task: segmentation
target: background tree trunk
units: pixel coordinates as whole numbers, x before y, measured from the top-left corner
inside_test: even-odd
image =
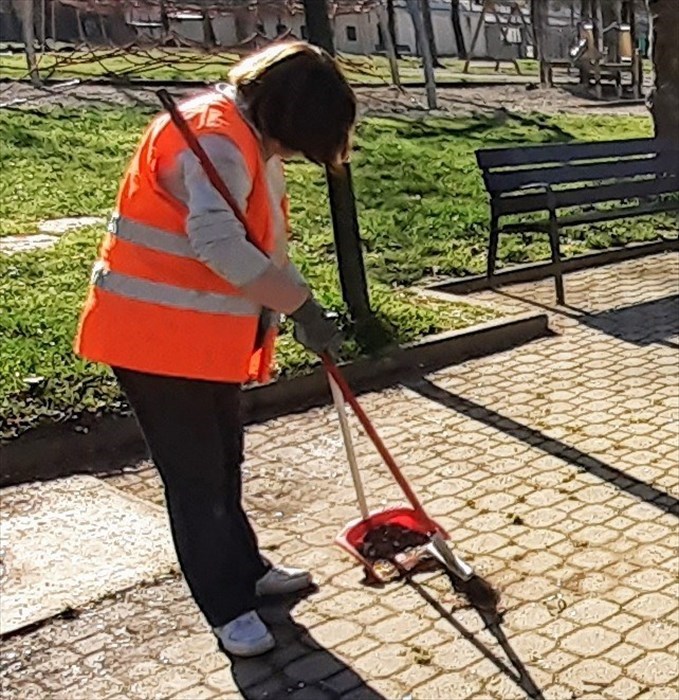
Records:
[[[530,7],[531,21],[535,45],[535,58],[540,62],[540,80],[542,85],[546,86],[548,82],[544,62],[546,58],[545,53],[547,22],[547,8],[543,2],[537,2],[533,0]]]
[[[679,51],[677,47],[679,36],[679,2],[675,0],[650,0],[649,7],[653,17],[653,33],[652,44],[655,75],[655,84],[650,100],[656,136],[679,144]]]
[[[160,17],[162,28],[162,41],[166,40],[169,34],[170,30],[170,23],[166,5],[166,0],[160,0],[159,7]]]
[[[530,8],[531,23],[533,28],[536,52],[535,58],[539,60],[544,58],[545,35],[546,33],[547,17],[546,15],[547,9],[544,3],[532,1]]]
[[[420,0],[421,10],[423,22],[433,66],[436,67],[443,67],[438,58],[432,15],[431,10],[430,0]]]
[[[432,57],[430,52],[422,15],[422,0],[407,0],[407,6],[413,22],[421,53],[425,79],[425,85],[428,105],[429,109],[437,109],[436,87],[433,63]]]
[[[212,48],[216,47],[217,43],[215,34],[209,14],[206,10],[203,14],[202,24],[203,28],[203,45],[208,48]]]
[[[460,0],[451,0],[451,20],[455,37],[458,56],[460,59],[467,60],[468,55],[461,23],[460,8]]]
[[[326,168],[326,174],[336,253],[338,261],[338,269],[343,298],[353,319],[357,324],[357,332],[360,337],[373,322],[362,250],[357,212],[349,163],[337,168]],[[326,0],[304,0],[305,18],[308,38],[310,42],[328,51],[331,55],[335,55],[333,36]]]
[[[35,0],[12,0],[12,6],[15,14],[21,23],[27,65],[32,85],[38,88],[41,84],[37,63],[35,49]]]
[[[396,17],[394,5],[394,0],[387,0],[386,6],[387,14],[387,20],[388,28],[394,47],[395,55],[397,59],[401,58],[398,47],[398,40],[396,22]]]
[[[249,38],[254,32],[254,14],[250,11],[249,7],[236,7],[234,10],[234,22],[237,42],[242,42]]]
[[[305,15],[307,32],[310,42],[315,44],[321,47],[333,55],[335,53],[332,27],[329,17],[327,4],[326,0],[304,0]]]
[[[401,85],[398,63],[398,59],[394,42],[389,26],[389,21],[387,13],[383,5],[379,5],[377,9],[379,26],[383,36],[383,42],[389,63],[392,82],[399,90],[402,90],[402,83]]]

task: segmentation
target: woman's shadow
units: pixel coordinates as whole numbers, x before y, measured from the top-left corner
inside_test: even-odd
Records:
[[[233,678],[242,696],[248,700],[274,700],[278,698],[290,698],[294,700],[331,700],[345,696],[350,693],[351,700],[384,700],[384,696],[370,687],[365,680],[336,656],[317,642],[305,627],[292,620],[291,613],[296,604],[318,589],[311,588],[297,595],[267,600],[260,605],[258,612],[276,638],[277,645],[274,650],[262,656],[250,659],[230,657]]]

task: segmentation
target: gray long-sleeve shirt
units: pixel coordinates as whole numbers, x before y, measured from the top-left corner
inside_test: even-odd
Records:
[[[296,283],[305,284],[301,274],[287,260],[287,230],[281,203],[285,195],[285,178],[281,160],[275,155],[266,162],[267,179],[274,231],[275,249],[269,257],[247,240],[245,231],[232,209],[210,183],[195,155],[188,148],[180,153],[172,168],[161,176],[162,185],[188,208],[187,233],[191,245],[200,259],[218,274],[236,286],[244,286],[257,279],[271,263],[282,269],[286,269]],[[242,211],[246,210],[253,183],[240,150],[228,137],[211,134],[198,139]]]

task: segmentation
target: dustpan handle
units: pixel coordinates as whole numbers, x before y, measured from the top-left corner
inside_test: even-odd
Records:
[[[389,469],[392,475],[415,511],[429,521],[429,519],[420,502],[372,424],[358,402],[355,396],[338,368],[328,354],[323,353],[321,357],[327,372],[331,378],[335,381],[347,403],[350,405],[366,432]]]
[[[360,511],[362,519],[367,519],[369,515],[365,494],[356,458],[353,442],[347,417],[344,397],[338,385],[332,375],[328,374],[328,380],[339,421],[343,440]]]

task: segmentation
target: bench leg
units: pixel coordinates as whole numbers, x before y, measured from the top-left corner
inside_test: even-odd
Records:
[[[565,295],[560,255],[559,234],[558,222],[554,213],[550,211],[550,226],[549,235],[552,261],[554,268],[554,274],[557,302],[560,306],[565,304]]]
[[[491,222],[491,227],[487,265],[487,276],[490,283],[494,275],[499,241],[499,221],[497,217],[492,217]]]

